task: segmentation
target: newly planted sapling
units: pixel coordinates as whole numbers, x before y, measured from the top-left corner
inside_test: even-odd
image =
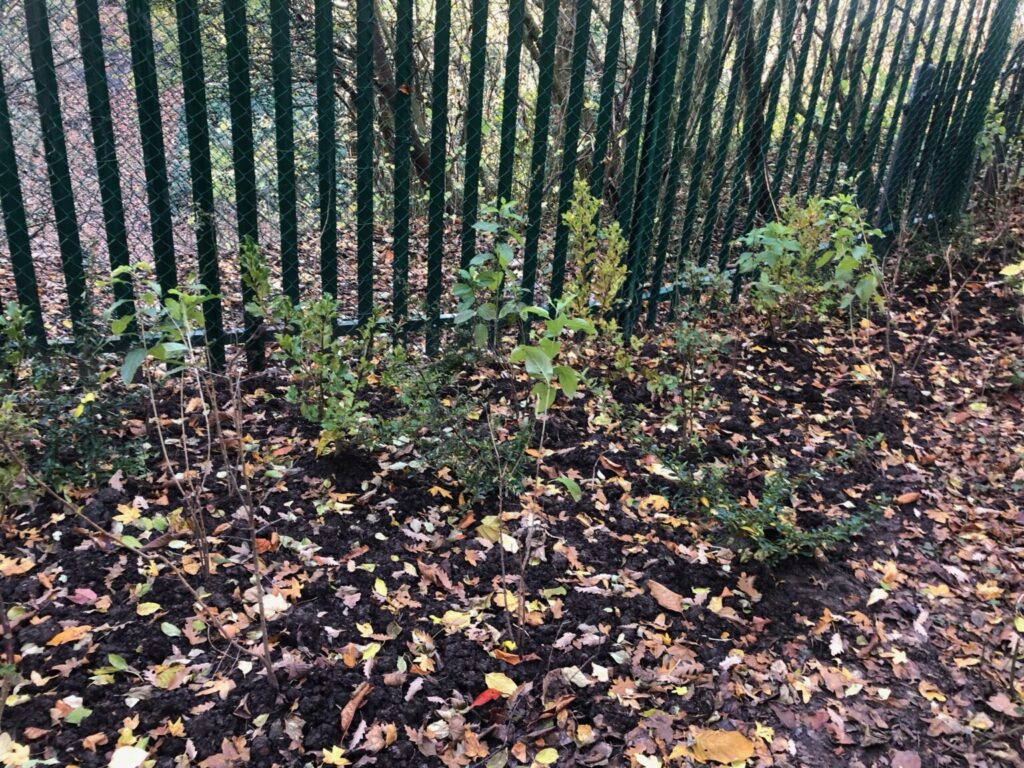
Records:
[[[325,295],[307,302],[293,303],[286,295],[273,295],[270,288],[269,273],[265,260],[257,251],[243,252],[243,274],[253,298],[248,307],[249,312],[272,326],[277,344],[274,356],[286,364],[292,379],[285,398],[297,405],[303,417],[321,427],[320,454],[331,444],[338,453],[371,432],[364,429],[369,417],[366,412],[367,404],[362,398],[362,391],[374,366],[372,355],[376,332],[375,317],[364,323],[353,336],[339,334],[337,320],[342,314],[337,299]]]
[[[589,193],[588,185],[582,180],[577,180],[574,187],[574,196],[563,218],[567,226],[569,237],[569,258],[575,270],[565,294],[572,298],[565,311],[576,317],[593,317],[594,326],[600,335],[618,341],[615,314],[620,302],[620,292],[627,278],[627,266],[623,257],[627,248],[619,223],[615,220],[602,229],[598,227],[600,200]]]
[[[865,314],[873,308],[883,308],[882,271],[872,245],[872,239],[880,237],[882,233],[868,224],[863,213],[851,195],[841,194],[827,198],[810,198],[802,208],[791,199],[784,202],[781,218],[747,234],[737,241],[746,249],[739,256],[739,272],[753,276],[750,291],[752,305],[756,311],[767,316],[773,330],[798,318],[812,306],[834,298],[853,324],[855,310]]]

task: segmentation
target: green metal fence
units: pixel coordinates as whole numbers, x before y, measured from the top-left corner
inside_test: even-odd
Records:
[[[95,287],[111,267],[150,261],[163,288],[171,288],[191,272],[224,300],[206,304],[207,339],[219,358],[226,343],[243,337],[254,365],[262,357],[254,318],[246,316],[237,253],[249,241],[269,256],[280,290],[295,298],[322,291],[339,297],[349,326],[381,313],[422,332],[429,351],[438,349],[453,279],[478,248],[474,226],[484,205],[514,199],[525,219],[520,276],[527,297],[559,297],[572,270],[563,215],[578,177],[603,199],[602,217],[619,221],[629,245],[625,321],[656,323],[660,299],[680,295],[682,268],[690,262],[731,267],[733,239],[772,214],[783,195],[829,194],[848,184],[881,227],[949,226],[964,209],[983,160],[1003,160],[1024,119],[1024,49],[1015,36],[1016,0],[445,0],[16,0],[0,7],[0,249],[0,297],[21,303],[40,342],[84,333],[102,307],[117,299],[130,312],[131,286]],[[982,178],[983,188],[1020,174],[1004,165]]]

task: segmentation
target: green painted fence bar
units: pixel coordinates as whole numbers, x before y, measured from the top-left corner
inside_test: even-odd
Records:
[[[555,236],[553,252],[550,297],[556,301],[563,295],[568,245],[568,229],[563,218],[569,209],[576,177],[578,149],[584,96],[587,55],[590,43],[590,29],[592,10],[592,0],[577,0],[571,64],[570,84],[565,121]]]
[[[503,94],[500,133],[499,166],[497,181],[497,204],[513,200],[513,182],[517,121],[519,102],[519,82],[526,0],[508,0],[508,36],[504,67]]]
[[[631,334],[642,309],[641,289],[648,269],[650,243],[653,236],[653,218],[657,206],[664,158],[668,142],[664,140],[675,95],[675,83],[679,49],[683,28],[685,4],[680,0],[665,0],[660,11],[653,68],[650,81],[650,99],[642,147],[639,178],[637,183],[638,195],[635,203],[630,234],[628,259],[630,266],[626,280],[623,330],[627,336]]]
[[[557,40],[559,0],[545,0],[541,41],[533,142],[532,143],[526,226],[523,253],[522,292],[523,300],[529,304],[534,302],[539,241],[541,232],[542,208],[545,188],[554,69],[555,45]]]
[[[333,0],[315,0],[315,62],[317,133],[317,166],[319,209],[319,238],[321,289],[323,294],[336,297],[338,292],[338,240],[336,114],[334,85],[333,14]]]
[[[130,260],[119,164],[117,159],[103,44],[97,0],[76,0],[79,35],[97,170],[97,181],[100,192],[107,246],[111,269],[128,268]],[[115,313],[119,317],[134,317],[132,281],[124,279],[114,282],[113,293],[118,306]]]
[[[224,0],[223,9],[224,13],[233,164],[238,238],[239,248],[259,247],[259,229],[251,83],[246,0]],[[260,320],[246,310],[244,314],[244,341],[250,368],[262,368],[264,355]],[[251,302],[253,296],[245,280],[241,283],[243,303]]]
[[[845,159],[847,176],[860,172],[862,159],[866,148],[866,134],[868,118],[871,112],[872,99],[883,59],[887,51],[886,45],[888,32],[895,7],[895,0],[888,0],[882,24],[879,30],[871,67],[864,93],[864,97],[851,131],[848,151]],[[892,48],[892,60],[898,60],[904,42],[912,8],[912,3],[904,3],[902,8],[900,22]],[[862,179],[854,177],[855,189],[859,187]],[[893,79],[887,76],[886,80]]]
[[[1018,5],[1017,0],[998,0],[992,18],[992,24],[979,63],[978,76],[964,118],[964,127],[950,159],[950,167],[959,171],[946,177],[945,182],[940,191],[939,199],[943,201],[943,207],[936,211],[940,218],[950,220],[962,210],[972,182],[976,151],[976,139],[983,127],[987,111],[1000,71],[1009,51],[1009,34]]]
[[[291,36],[288,0],[271,0],[270,11],[275,138],[280,246],[283,291],[294,303],[300,298],[299,250],[299,234],[296,178],[293,80]]]
[[[694,150],[694,159],[690,166],[689,185],[678,250],[675,261],[675,271],[669,317],[673,317],[679,301],[681,288],[679,277],[683,261],[688,255],[700,197],[700,186],[702,181],[712,129],[712,115],[716,93],[726,55],[725,38],[728,19],[729,0],[719,0],[715,14],[715,24],[710,51],[708,76],[702,96],[698,115],[699,127]]]
[[[590,194],[603,200],[606,172],[605,162],[611,131],[612,111],[622,34],[625,0],[611,0],[603,59],[599,101],[591,159]]]
[[[18,302],[27,317],[27,331],[37,348],[45,348],[47,342],[41,307],[22,190],[18,170],[15,146],[2,63],[0,63],[0,202]]]
[[[648,93],[647,79],[650,63],[651,43],[655,24],[656,0],[643,0],[639,23],[637,48],[632,73],[630,91],[630,106],[627,130],[622,152],[622,168],[616,212],[616,216],[627,238],[631,240],[631,226],[636,182],[640,159],[640,143],[644,120],[646,98]]]
[[[488,0],[473,0],[471,15],[470,64],[466,111],[465,142],[466,163],[463,194],[460,268],[466,268],[475,254],[476,236],[475,226],[478,216],[479,204],[480,171],[482,148],[484,94],[487,56],[486,44],[489,6]],[[583,0],[589,6],[590,0]]]
[[[860,152],[861,161],[857,163],[857,195],[860,205],[870,211],[875,209],[870,197],[877,181],[883,170],[875,173],[873,167],[874,159],[878,153],[877,146],[880,139],[886,109],[890,104],[890,98],[899,81],[900,91],[894,105],[902,105],[905,83],[901,74],[892,72],[892,66],[886,78]],[[894,61],[902,59],[906,62],[901,71],[912,70],[915,56],[920,41],[930,0],[923,0],[915,20],[914,31],[909,49],[904,53],[907,29],[911,16],[911,3],[905,5],[902,21],[893,48]],[[898,107],[894,107],[893,121],[898,117]]]
[[[76,336],[86,331],[86,316],[88,309],[84,268],[84,254],[80,240],[66,145],[45,0],[25,0],[25,8],[33,76],[40,119],[45,157],[63,271],[67,292],[69,316]]]
[[[735,225],[739,212],[740,201],[747,189],[744,178],[750,165],[757,167],[757,162],[752,164],[748,161],[752,143],[756,138],[751,134],[761,106],[762,81],[760,74],[763,70],[776,4],[775,0],[767,0],[761,25],[756,36],[751,35],[752,46],[748,46],[744,54],[747,63],[744,69],[752,75],[746,87],[744,117],[733,164],[733,172],[730,184],[730,194],[720,240],[719,270],[725,269],[730,257]],[[755,210],[752,192],[748,196],[748,210]]]
[[[702,233],[697,262],[699,266],[704,267],[709,263],[712,247],[712,240],[718,221],[718,210],[727,168],[727,159],[734,129],[734,116],[740,83],[743,78],[742,67],[738,64],[743,52],[749,44],[752,16],[751,3],[741,3],[739,10],[736,27],[735,57],[725,103],[721,113],[720,135],[712,165],[712,177],[708,197],[705,203]]]
[[[393,306],[392,319],[398,329],[403,328],[408,312],[408,290],[411,163],[410,147],[412,120],[412,96],[411,85],[413,74],[412,48],[413,44],[413,0],[398,0],[395,36],[395,69],[396,87],[393,106],[394,122],[394,171],[393,180],[394,194],[393,261],[392,296]]]
[[[879,132],[873,132],[869,146],[874,147],[879,138],[886,111],[891,108],[893,113],[888,125],[877,162],[878,171],[874,177],[872,186],[866,198],[861,197],[861,206],[874,213],[879,202],[879,197],[886,172],[890,165],[890,157],[903,113],[908,89],[917,62],[917,53],[925,31],[925,19],[930,3],[926,0],[922,3],[915,27],[915,33],[908,52],[904,59],[904,66],[900,75],[897,97],[891,105],[888,101],[881,101],[876,110],[876,118]],[[933,21],[922,59],[929,62],[938,31],[938,25],[945,0],[936,0],[933,9]]]
[[[176,9],[179,47],[192,194],[192,210],[196,235],[199,278],[208,293],[216,296],[221,293],[217,241],[216,212],[211,154],[206,83],[201,41],[201,23],[196,0],[176,0]],[[212,363],[216,369],[222,367],[225,361],[224,332],[220,301],[208,301],[203,304],[204,324]]]
[[[437,353],[456,301],[446,288],[475,255],[481,201],[517,201],[526,225],[517,259],[523,300],[541,303],[560,298],[574,270],[565,220],[578,178],[605,204],[599,215],[619,222],[627,242],[620,322],[628,337],[642,317],[653,327],[663,298],[673,319],[681,297],[700,290],[685,283],[691,264],[733,268],[735,238],[775,216],[782,192],[829,195],[851,178],[860,204],[892,231],[908,222],[944,228],[957,219],[978,171],[978,141],[995,98],[1010,143],[1024,122],[1020,29],[1009,40],[1021,0],[575,0],[438,0],[422,9],[411,1],[259,0],[124,0],[127,39],[121,41],[102,0],[68,0],[57,19],[54,0],[22,0],[28,27],[8,31],[15,44],[28,42],[35,99],[27,108],[22,83],[0,82],[0,207],[14,275],[10,293],[26,308],[35,337],[68,321],[78,334],[111,297],[88,292],[86,240],[101,238],[113,269],[150,258],[165,290],[177,285],[176,251],[194,235],[199,276],[208,291],[238,305],[250,297],[246,285],[221,288],[221,270],[234,275],[241,249],[263,245],[280,263],[281,291],[296,302],[303,296],[302,270],[319,266],[321,292],[339,298],[338,332],[353,332],[390,301],[397,341],[422,330],[428,353]],[[243,343],[252,368],[262,364],[261,324],[243,311],[243,328],[226,328],[221,300],[202,306],[213,365],[224,365],[227,345]],[[40,300],[54,272],[64,272],[68,305]],[[144,252],[132,252],[139,211],[127,207],[134,190],[143,190]],[[126,280],[113,288],[118,313],[131,312],[131,286]],[[45,167],[49,194],[26,182]],[[229,127],[231,140],[214,145],[213,128]],[[133,90],[126,126],[121,83]],[[96,189],[96,202],[73,197]],[[374,285],[391,268],[391,285]],[[411,300],[413,277],[424,293]],[[733,273],[734,299],[744,281]]]
[[[428,354],[433,355],[439,351],[440,336],[442,273],[444,257],[446,171],[447,162],[447,132],[451,21],[451,0],[436,0],[434,26],[434,43],[431,91],[431,133],[428,212],[427,275],[427,329],[426,348]]]
[[[825,80],[825,70],[828,63],[828,56],[819,56],[811,77],[811,90],[806,103],[803,126],[790,181],[789,194],[794,196],[801,185],[804,166],[815,122],[814,118],[822,86]],[[822,35],[822,39],[828,41],[832,40],[839,8],[840,0],[832,0],[826,8],[825,26]],[[798,99],[800,84],[797,80],[791,98]],[[851,4],[851,8],[855,9],[856,4]]]
[[[358,0],[356,9],[357,15],[356,97],[357,157],[356,183],[357,289],[357,319],[361,324],[372,317],[374,302],[373,231],[374,126],[373,63],[374,17],[373,0]]]
[[[849,153],[851,138],[848,132],[855,108],[854,92],[856,83],[853,73],[862,72],[867,54],[878,0],[870,0],[867,9],[861,21],[861,33],[849,68],[850,74],[846,96],[842,101],[836,132],[836,139],[832,154],[832,158],[822,195],[826,197],[831,195],[837,179],[841,162]],[[865,86],[864,101],[869,103],[874,82],[874,75],[878,63],[872,68]],[[887,29],[894,7],[894,0],[889,0],[884,16],[882,30]]]
[[[684,69],[682,73],[672,150],[667,171],[667,180],[660,211],[659,230],[655,251],[645,324],[648,328],[652,328],[656,322],[665,266],[681,178],[682,163],[689,133],[693,91],[693,82],[705,12],[705,0],[695,0],[690,16],[691,21],[687,36]]]
[[[850,3],[850,7],[844,28],[840,45],[833,68],[832,84],[827,97],[820,131],[807,187],[807,195],[815,194],[820,173],[823,165],[828,133],[844,79],[846,61],[855,26],[858,3]],[[868,15],[873,14],[878,0],[868,0]],[[838,130],[842,132],[843,128],[841,125]]]
[[[139,125],[145,173],[154,263],[157,281],[165,293],[177,285],[177,275],[167,166],[160,100],[155,67],[149,0],[127,0],[126,6]]]

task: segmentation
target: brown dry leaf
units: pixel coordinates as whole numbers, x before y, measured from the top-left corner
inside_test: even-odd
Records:
[[[367,682],[363,682],[357,686],[350,701],[344,707],[340,715],[340,721],[341,729],[343,734],[347,733],[357,711],[374,687]]]
[[[78,641],[92,630],[92,626],[88,625],[77,625],[65,629],[53,636],[47,643],[48,646],[57,646]]]
[[[681,614],[684,610],[683,596],[678,593],[653,580],[648,580],[647,585],[653,597],[661,607]]]
[[[746,736],[736,731],[712,730],[699,729],[694,732],[694,743],[691,750],[691,755],[694,760],[701,763],[711,762],[729,764],[745,760],[753,756],[754,752],[754,745]]]

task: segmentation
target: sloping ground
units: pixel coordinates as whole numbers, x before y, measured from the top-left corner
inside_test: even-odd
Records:
[[[20,682],[2,715],[4,765],[36,759],[91,767],[145,753],[159,765],[502,765],[657,766],[724,763],[789,766],[1024,766],[1024,662],[1013,610],[1024,589],[1024,393],[1013,372],[1024,367],[1021,303],[998,278],[999,266],[1017,253],[1024,226],[1015,213],[982,237],[951,289],[945,277],[921,279],[898,300],[891,347],[900,374],[886,405],[878,390],[889,373],[882,330],[805,325],[772,340],[742,319],[727,320],[735,339],[711,373],[714,396],[701,422],[702,449],[689,448],[665,423],[674,403],[649,393],[641,372],[677,370],[679,350],[670,338],[649,342],[631,374],[604,370],[611,382],[602,398],[592,392],[550,416],[541,477],[573,476],[584,493],[577,502],[559,483],[542,483],[513,507],[506,523],[512,551],[530,543],[533,554],[522,595],[514,578],[504,590],[494,501],[460,510],[452,472],[415,469],[408,446],[375,458],[312,459],[313,432],[284,403],[272,378],[253,383],[246,428],[265,456],[292,468],[266,480],[259,539],[274,615],[269,626],[281,692],[275,693],[257,664],[208,630],[187,591],[163,568],[117,549],[54,504],[19,514],[7,531],[2,564]],[[878,514],[862,535],[826,557],[797,557],[776,566],[741,560],[713,520],[712,463],[724,468],[717,493],[752,504],[764,499],[771,477],[788,476],[800,524],[816,529],[837,516]],[[219,619],[244,646],[255,628],[246,523],[225,493],[208,499],[217,565],[203,587]],[[142,532],[137,521],[173,511],[176,501],[158,464],[148,478],[122,478],[90,495],[85,510],[105,530],[118,525],[197,572],[192,543]],[[487,370],[465,374],[466,382],[485,387],[495,375]],[[525,598],[524,629],[516,626],[518,599]],[[515,574],[519,553],[509,551],[506,573]]]

